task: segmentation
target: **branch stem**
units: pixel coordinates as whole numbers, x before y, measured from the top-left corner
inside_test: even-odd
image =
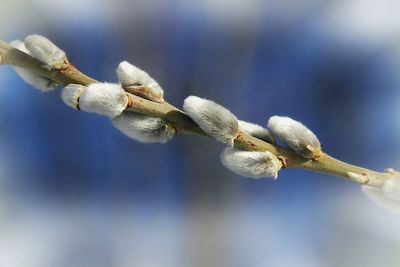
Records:
[[[344,178],[357,183],[380,187],[388,179],[394,175],[392,172],[378,172],[346,163],[336,159],[325,153],[318,160],[304,159],[288,149],[277,145],[270,144],[242,132],[240,132],[239,136],[235,139],[234,146],[239,149],[251,151],[270,151],[282,159],[287,167],[303,169]],[[68,62],[66,61],[63,67],[59,69],[49,69],[40,62],[29,55],[19,50],[14,48],[7,43],[0,40],[0,64],[8,64],[28,69],[43,76],[50,78],[63,87],[71,83],[85,85],[97,82],[96,80],[84,74]],[[130,101],[127,110],[157,117],[164,119],[177,129],[178,133],[192,134],[209,137],[192,119],[181,110],[166,102],[162,103],[158,103],[147,100],[138,96],[127,93]]]

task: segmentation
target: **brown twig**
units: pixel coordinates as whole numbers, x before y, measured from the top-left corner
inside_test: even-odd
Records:
[[[383,182],[391,177],[399,175],[398,171],[377,172],[349,164],[336,159],[325,153],[317,160],[302,158],[289,149],[263,141],[242,132],[235,140],[234,146],[239,149],[251,151],[269,151],[275,154],[284,162],[286,167],[298,168],[345,178],[354,182],[378,187],[382,186]],[[8,64],[28,69],[43,76],[50,78],[62,86],[74,83],[84,85],[97,82],[96,80],[85,75],[67,61],[61,68],[50,70],[37,60],[4,42],[0,40],[0,64]],[[162,118],[171,123],[178,133],[193,134],[209,137],[192,119],[181,110],[166,102],[160,103],[153,102],[132,94],[127,93],[129,100],[129,104],[127,110]]]

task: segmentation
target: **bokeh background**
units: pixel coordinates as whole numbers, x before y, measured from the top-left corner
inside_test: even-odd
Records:
[[[360,186],[341,179],[299,170],[283,170],[277,180],[252,180],[237,176],[225,169],[219,162],[220,144],[204,138],[178,135],[170,143],[146,145],[130,140],[114,129],[106,117],[73,111],[62,103],[58,91],[41,93],[24,84],[8,66],[0,66],[0,266],[37,267],[227,266],[231,267],[252,266],[400,266],[400,215],[382,209],[363,195]],[[45,35],[67,52],[71,62],[84,72],[99,80],[116,81],[114,70],[120,61],[127,60],[149,72],[163,87],[168,101],[179,107],[187,95],[194,95],[215,100],[232,110],[239,118],[264,125],[271,114],[287,115],[303,122],[317,134],[328,153],[345,161],[378,170],[390,167],[400,168],[400,15],[400,2],[395,0],[300,0],[243,0],[169,1],[85,0],[60,1],[42,0],[18,1],[0,0],[0,38],[9,41],[34,33]]]

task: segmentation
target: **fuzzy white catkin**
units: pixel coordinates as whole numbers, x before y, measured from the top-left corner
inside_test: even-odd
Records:
[[[318,158],[321,154],[321,147],[320,142],[314,133],[301,123],[292,119],[288,117],[278,116],[272,116],[269,120],[267,126],[271,132],[290,148],[299,155],[305,158]]]
[[[127,91],[131,93],[142,97],[152,101],[160,103],[164,102],[163,96],[164,94],[163,90],[159,84],[146,72],[135,66],[126,61],[122,61],[119,65],[116,70],[117,75],[120,82],[123,88]]]
[[[276,179],[278,175],[278,171],[281,169],[281,164],[279,160],[275,155],[270,152],[243,151],[233,148],[226,148],[221,155],[221,160],[224,166],[228,169],[242,176],[254,178],[264,178],[271,177]]]
[[[25,81],[26,83],[43,92],[54,90],[56,86],[56,83],[49,79],[24,68],[13,66],[12,67],[19,77]],[[22,41],[18,40],[15,40],[10,43],[10,45],[19,50],[25,53],[30,55],[30,53],[27,49]]]
[[[399,206],[400,204],[400,177],[393,177],[395,178],[391,178],[385,181],[382,188],[383,194],[388,198],[399,202]]]
[[[165,143],[173,137],[175,133],[175,129],[171,126],[163,119],[142,114],[126,111],[125,110],[122,114],[112,119],[112,124],[118,129],[126,135],[131,138],[144,143]]]
[[[57,68],[61,67],[66,59],[65,52],[59,48],[47,38],[40,35],[34,34],[26,37],[24,41],[26,47],[30,52],[32,56],[43,63],[47,65],[48,68]]]
[[[104,83],[93,83],[86,87],[79,99],[79,106],[82,111],[92,112],[107,116],[113,118],[119,115],[126,107],[128,102],[128,98],[125,92],[118,84]]]
[[[259,125],[244,121],[240,120],[238,121],[239,125],[239,128],[244,132],[245,132],[250,135],[266,142],[274,144],[276,142],[275,141],[272,135],[269,130]]]
[[[219,141],[229,145],[233,147],[234,139],[237,137],[239,129],[238,121],[234,114],[232,114],[229,110],[218,104],[212,101],[198,97],[194,96],[188,96],[184,101],[183,109],[199,126],[203,130],[212,137]]]
[[[61,91],[61,97],[64,103],[72,108],[76,110],[79,110],[79,99],[86,87],[78,84],[69,84],[68,86],[64,87]]]
[[[379,205],[383,207],[396,212],[400,212],[400,177],[394,177],[386,180],[381,188],[374,187],[366,185],[362,185],[362,190],[367,196],[369,198],[375,202]]]

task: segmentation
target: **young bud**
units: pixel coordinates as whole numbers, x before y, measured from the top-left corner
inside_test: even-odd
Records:
[[[269,143],[274,144],[275,144],[275,141],[272,135],[269,130],[259,125],[244,121],[240,120],[238,121],[240,130],[241,130],[252,136]]]
[[[299,155],[305,158],[314,159],[316,160],[321,157],[322,153],[320,142],[313,132],[301,123],[292,119],[288,117],[274,116],[269,119],[267,127],[269,128],[271,132],[290,148]]]
[[[383,188],[379,188],[366,185],[362,185],[362,190],[367,196],[369,198],[375,202],[379,205],[385,208],[389,209],[393,211],[400,212],[400,177],[394,177],[385,181],[382,187]]]
[[[25,81],[26,83],[43,92],[54,90],[57,84],[53,81],[49,79],[24,68],[13,66],[12,67],[19,77]],[[15,40],[10,43],[10,45],[11,45],[15,48],[25,53],[30,55],[30,53],[26,48],[23,42],[19,40]]]
[[[49,69],[53,69],[53,68],[57,69],[62,67],[66,60],[66,56],[64,51],[59,48],[47,38],[43,36],[34,34],[35,35],[30,35],[25,38],[24,42],[26,47],[30,52],[33,57],[45,64],[46,64]]]
[[[165,143],[173,137],[176,132],[174,128],[163,119],[142,114],[126,111],[125,110],[122,114],[112,119],[112,124],[118,129],[126,135],[131,138],[144,143]]]
[[[77,84],[69,84],[69,85],[63,88],[61,92],[61,97],[64,103],[69,106],[76,110],[80,110],[79,103],[79,99],[85,89],[85,87],[81,85]]]
[[[238,136],[239,128],[238,121],[234,114],[232,114],[229,110],[218,104],[212,101],[204,99],[194,96],[188,96],[184,101],[183,109],[199,126],[203,130],[212,137],[219,141],[229,145],[233,147],[234,139]]]
[[[79,99],[79,108],[84,111],[97,113],[103,115],[113,118],[119,115],[126,107],[128,102],[128,98],[125,92],[118,84],[102,83],[93,83],[86,87]]]
[[[361,184],[365,184],[368,183],[369,179],[369,177],[367,175],[353,172],[347,172],[347,176],[352,180],[357,182]]]
[[[118,78],[123,88],[128,92],[139,96],[152,101],[160,103],[164,102],[163,96],[164,94],[163,90],[159,84],[151,77],[144,71],[126,61],[122,61],[119,65],[116,71]]]
[[[278,172],[281,168],[281,163],[277,157],[273,154],[269,152],[264,152],[244,151],[238,150],[234,148],[226,148],[221,155],[221,160],[224,166],[228,169],[242,176],[256,178],[271,177],[276,179],[278,175]]]

